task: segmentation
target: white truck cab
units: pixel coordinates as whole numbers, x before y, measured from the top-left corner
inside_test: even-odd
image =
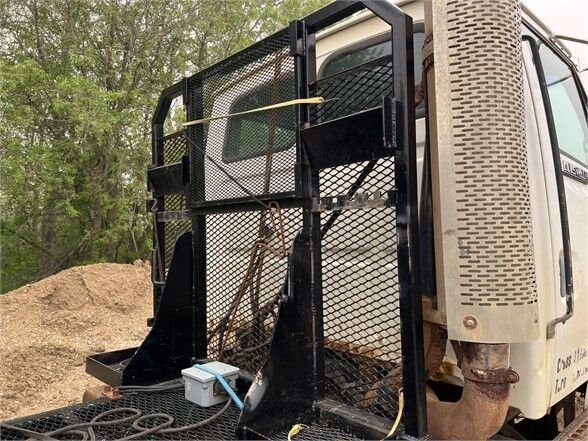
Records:
[[[545,415],[550,407],[588,381],[588,236],[588,134],[586,96],[574,72],[575,66],[559,47],[549,40],[549,30],[523,10],[523,30],[524,102],[532,227],[536,288],[536,336],[530,339],[524,333],[517,337],[517,324],[512,323],[511,367],[520,375],[520,381],[513,385],[510,404],[528,418],[537,419]],[[266,119],[248,116],[236,117],[211,122],[206,136],[212,140],[222,138],[222,150],[207,151],[246,187],[257,193],[279,191],[268,186],[294,182],[294,171],[289,168],[272,167],[272,180],[264,175],[267,145],[273,144],[273,164],[288,163],[295,154],[295,130],[282,122],[292,118],[293,107],[277,111],[276,130],[269,130]],[[389,26],[366,10],[323,31],[317,37],[317,78],[326,77],[391,53]],[[325,286],[325,291],[336,290],[337,304],[327,302],[326,309],[335,308],[342,321],[364,318],[376,332],[361,337],[360,342],[391,361],[398,361],[399,352],[388,348],[398,346],[397,328],[385,326],[388,317],[375,315],[355,300],[352,287],[355,281],[351,278],[334,286]],[[282,101],[287,98],[271,95],[284,89],[275,86],[271,77],[265,83],[255,76],[265,75],[261,69],[248,74],[260,85],[250,90],[228,86],[218,92],[212,115],[230,114]],[[548,331],[549,324],[566,314],[568,308],[565,285],[561,218],[552,149],[553,138],[558,142],[562,162],[555,165],[563,170],[573,273],[573,315]],[[366,247],[329,249],[327,243],[323,257],[328,265],[365,266],[375,276],[391,269],[377,264],[382,255]],[[424,3],[420,1],[398,1],[398,6],[414,19],[415,86],[422,81],[421,53],[424,40]],[[207,200],[224,197],[226,186],[235,185],[209,161],[205,172],[219,184],[207,187]],[[450,344],[441,371],[432,374],[433,378],[456,384],[462,380]],[[417,106],[416,132],[419,176],[421,172],[425,140],[424,101]],[[548,96],[543,96],[531,45],[536,47],[545,74]],[[378,302],[387,294],[376,285],[368,285],[363,295],[371,302]],[[252,238],[243,238],[243,249],[227,250],[227,263],[247,259],[242,251]],[[240,152],[244,136],[254,133],[259,148]],[[345,340],[345,331],[334,323],[330,336],[334,341]],[[275,60],[275,71],[291,69],[285,58]],[[332,193],[343,193],[350,183],[342,180]],[[545,104],[550,106],[553,115],[552,133]],[[209,275],[212,281],[222,274],[213,270]],[[276,286],[280,283],[280,271],[275,270]],[[239,236],[239,229],[223,233]],[[242,84],[243,78],[235,78],[235,84]],[[289,78],[281,72],[284,82]],[[452,311],[441,311],[446,316]],[[285,268],[283,261],[278,267]]]

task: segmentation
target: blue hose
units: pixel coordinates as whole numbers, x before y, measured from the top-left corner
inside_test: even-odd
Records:
[[[230,397],[234,402],[240,410],[243,410],[244,406],[243,402],[239,398],[221,374],[203,365],[196,364],[197,365],[192,366],[212,375],[214,375],[217,380],[223,387]]]

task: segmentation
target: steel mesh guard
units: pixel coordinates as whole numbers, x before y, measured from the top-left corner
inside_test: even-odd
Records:
[[[388,418],[398,411],[398,391],[402,384],[399,299],[400,288],[397,246],[402,250],[402,225],[396,233],[395,165],[393,149],[382,153],[371,142],[361,147],[372,150],[372,161],[318,169],[338,162],[320,164],[303,161],[302,146],[295,145],[304,130],[325,122],[344,123],[333,120],[348,116],[355,121],[356,113],[383,105],[383,97],[393,97],[395,73],[403,72],[388,55],[305,85],[303,75],[294,75],[294,69],[304,69],[303,53],[292,54],[288,32],[281,32],[186,80],[184,93],[189,121],[247,111],[297,98],[297,94],[324,97],[328,102],[299,110],[291,107],[217,119],[205,124],[192,124],[185,130],[190,159],[190,205],[194,238],[194,283],[198,326],[206,321],[206,329],[199,328],[199,340],[206,331],[206,344],[200,354],[235,365],[247,372],[255,374],[275,351],[269,352],[288,266],[287,253],[303,224],[315,239],[321,230],[322,243],[319,251],[311,242],[308,255],[321,260],[320,265],[314,265],[309,287],[306,278],[299,287],[306,293],[322,295],[322,303],[303,303],[309,317],[296,317],[291,321],[317,320],[316,342],[324,341],[326,398]],[[378,194],[378,204],[338,210],[327,209],[315,200],[318,191],[320,198],[332,199],[343,195],[351,199],[364,193]],[[333,147],[316,142],[313,148],[328,150]],[[317,353],[318,364],[322,364],[322,354]]]
[[[180,236],[186,232],[191,231],[192,226],[190,221],[182,220],[177,221],[168,221],[163,224],[162,233],[159,239],[164,267],[166,276],[169,269],[176,241]],[[185,136],[181,132],[163,138],[163,147],[159,165],[167,165],[181,161],[183,156],[188,154]],[[171,194],[163,197],[163,207],[158,207],[158,211],[181,211],[187,208],[185,194]]]
[[[368,62],[349,70],[319,80],[311,90],[312,95],[325,97],[326,103],[311,108],[311,123],[315,124],[327,121],[381,105],[382,97],[392,95],[393,70],[390,56],[385,56]]]
[[[397,409],[398,389],[402,383],[400,371],[394,367],[401,365],[400,318],[396,247],[396,219],[394,207],[363,210],[344,210],[340,212],[326,212],[321,215],[323,301],[326,389],[328,397],[352,406],[387,416]],[[311,110],[311,124],[318,124],[381,105],[383,97],[393,95],[393,74],[391,57],[384,56],[343,72],[319,80],[311,92],[330,101]],[[361,193],[379,192],[385,194],[394,189],[394,158],[377,160],[320,170],[320,197],[348,196],[352,197]]]
[[[287,257],[275,255],[266,248],[254,246],[261,241],[276,251],[280,250],[280,229],[273,225],[268,211],[253,211],[211,215],[207,216],[207,300],[208,356],[235,365],[248,372],[255,373],[266,359],[276,318],[279,296],[287,272]],[[281,210],[283,225],[284,242],[288,250],[301,226],[300,209]],[[253,270],[247,278],[247,272],[251,262]]]
[[[399,290],[397,277],[395,215],[394,209],[389,207],[364,210],[343,210],[332,223],[333,212],[322,213],[321,223],[324,234],[322,243],[323,301],[327,397],[376,413],[386,412],[396,408],[400,378],[394,369],[401,362]],[[393,159],[382,159],[371,168],[372,164],[363,163],[322,170],[320,175],[321,195],[329,196],[343,193],[342,188],[346,191],[368,166],[371,170],[358,189],[358,193],[378,191],[385,192],[393,189],[394,176]]]
[[[203,126],[189,129],[189,136],[193,137],[192,153],[194,158],[201,157],[202,161],[193,160],[193,172],[204,176],[205,185],[201,186],[194,183],[192,190],[192,201],[217,201],[273,193],[294,192],[294,179],[296,124],[295,107],[287,107],[267,111],[217,120]],[[250,50],[215,66],[189,79],[189,119],[196,119],[242,112],[290,100],[295,99],[294,61],[289,52],[289,37],[285,31],[261,42]],[[201,156],[206,152],[206,160]]]

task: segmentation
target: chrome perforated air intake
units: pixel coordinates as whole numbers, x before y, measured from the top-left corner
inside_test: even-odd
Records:
[[[443,248],[437,262],[441,293],[445,293],[449,336],[453,339],[480,342],[521,342],[535,338],[538,332],[536,319],[537,307],[525,130],[521,49],[521,23],[519,2],[514,0],[434,0],[433,13],[438,141],[438,152],[433,154],[433,175],[437,174],[437,205],[440,216],[436,230]]]

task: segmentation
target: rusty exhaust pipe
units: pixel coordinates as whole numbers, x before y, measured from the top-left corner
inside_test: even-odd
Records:
[[[507,415],[510,384],[518,381],[518,374],[509,368],[509,344],[493,344],[461,343],[461,367],[464,378],[464,387],[461,399],[455,403],[439,401],[431,391],[427,395],[427,408],[429,427],[429,432],[434,439],[464,439],[487,440],[499,430],[503,424]]]

